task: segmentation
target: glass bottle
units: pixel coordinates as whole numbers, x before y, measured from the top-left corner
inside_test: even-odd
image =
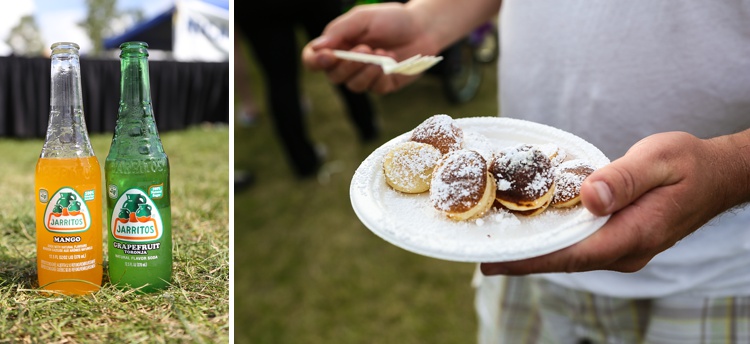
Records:
[[[83,294],[98,290],[101,286],[103,274],[103,254],[102,223],[103,209],[101,168],[90,142],[83,113],[79,45],[71,42],[58,42],[51,45],[50,113],[45,141],[35,169],[36,240],[38,281],[41,289],[52,290],[66,294]]]
[[[164,150],[158,133],[151,102],[148,61],[148,45],[144,42],[127,42],[120,45],[121,75],[120,89],[121,93],[116,125],[108,156],[105,161],[105,183],[107,190],[108,246],[108,272],[111,283],[120,287],[140,288],[142,292],[152,292],[166,288],[171,281],[172,257],[170,184],[170,171],[168,158]]]

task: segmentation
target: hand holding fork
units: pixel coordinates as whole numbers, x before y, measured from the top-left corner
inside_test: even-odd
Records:
[[[395,61],[393,58],[386,56],[338,50],[334,50],[333,54],[339,58],[357,62],[370,63],[380,65],[385,74],[392,74],[415,75],[420,73],[426,70],[442,60],[442,56],[425,56],[418,54],[400,62]]]

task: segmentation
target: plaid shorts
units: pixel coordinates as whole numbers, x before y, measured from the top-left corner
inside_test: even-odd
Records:
[[[668,344],[711,343],[750,343],[750,297],[734,297],[706,298],[681,296],[653,299],[626,299],[601,296],[560,286],[540,278],[492,276],[475,276],[476,298],[475,303],[479,324],[479,344],[560,343],[564,344],[633,343]]]

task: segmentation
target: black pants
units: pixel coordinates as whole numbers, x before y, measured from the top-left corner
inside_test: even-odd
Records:
[[[276,132],[280,138],[297,175],[302,177],[314,174],[321,163],[308,134],[301,104],[300,76],[301,62],[301,53],[299,47],[305,42],[298,42],[298,29],[303,29],[309,40],[318,37],[329,22],[342,13],[341,1],[297,1],[255,0],[248,2],[248,11],[235,13],[235,25],[247,38],[264,74],[270,108]],[[357,128],[359,137],[364,140],[373,139],[377,134],[374,122],[374,111],[368,94],[352,92],[342,85],[335,85],[344,102],[349,116]]]

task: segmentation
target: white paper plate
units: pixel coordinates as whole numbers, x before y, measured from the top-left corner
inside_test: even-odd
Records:
[[[463,262],[494,262],[518,260],[546,254],[569,246],[592,234],[608,220],[609,216],[599,217],[592,214],[581,205],[568,209],[547,209],[542,214],[532,217],[518,216],[502,210],[492,210],[478,220],[454,221],[447,218],[431,206],[428,193],[409,195],[397,192],[387,185],[382,170],[383,157],[395,144],[408,140],[411,132],[407,132],[389,141],[378,148],[363,161],[354,174],[350,187],[350,199],[355,213],[367,228],[386,241],[403,249],[426,256],[445,260]],[[554,144],[566,151],[568,159],[577,158],[586,159],[598,168],[610,163],[605,155],[590,143],[570,133],[545,125],[516,119],[499,117],[473,117],[455,119],[465,132],[466,148],[475,149],[487,157],[494,151],[520,143],[541,144]]]

